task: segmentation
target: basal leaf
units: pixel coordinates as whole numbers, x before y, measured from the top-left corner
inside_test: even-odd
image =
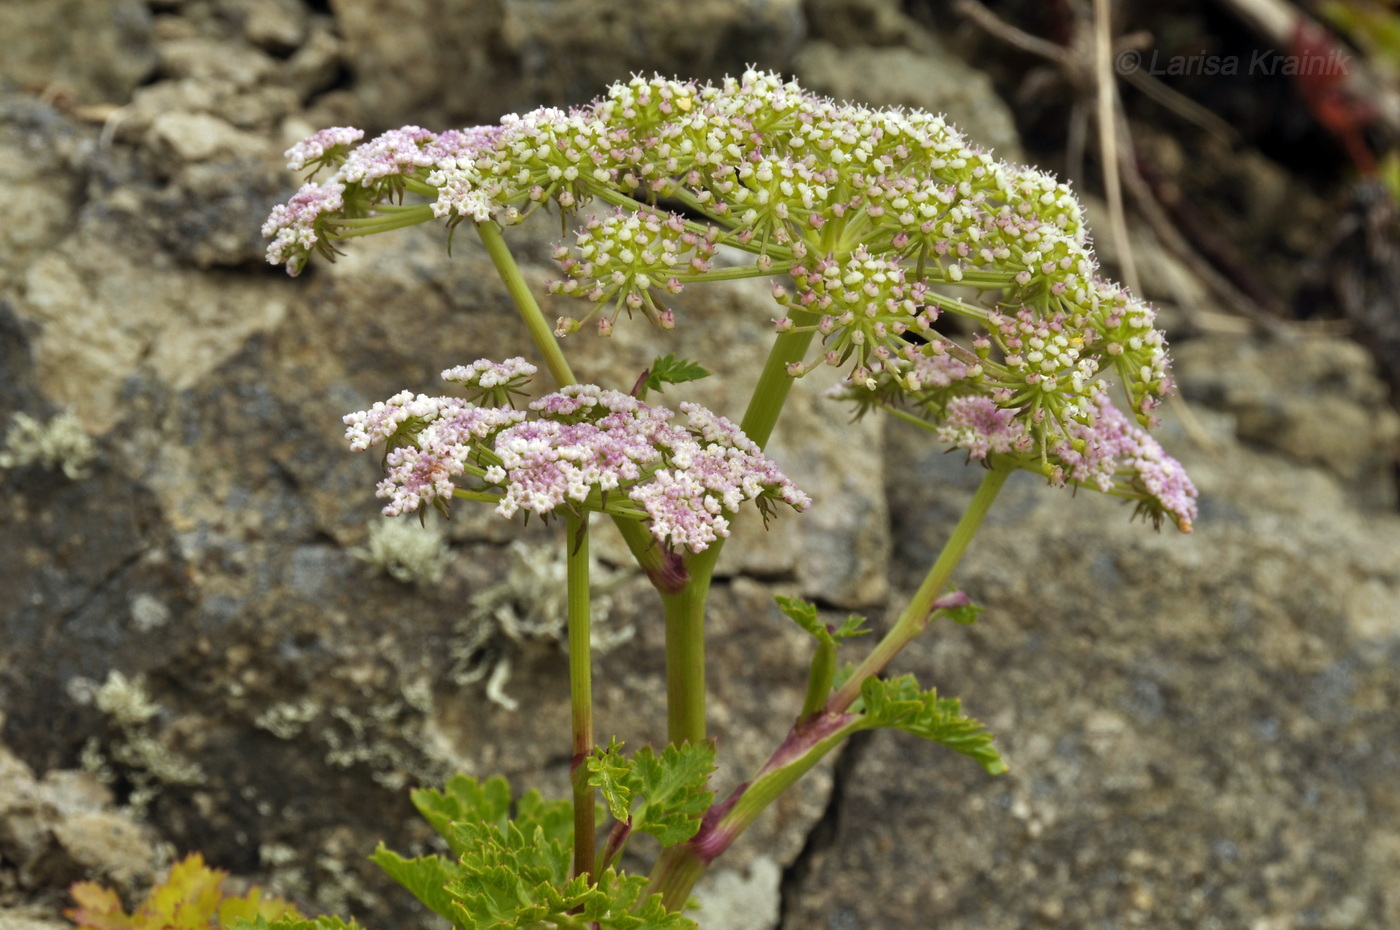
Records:
[[[301,917],[293,905],[282,899],[270,896],[264,897],[260,888],[253,887],[245,895],[226,898],[219,906],[217,913],[217,922],[220,927],[227,928],[242,920],[251,920],[262,917],[272,921],[285,917]]]
[[[412,801],[422,815],[449,844],[455,854],[459,855],[464,851],[454,845],[453,823],[465,821],[482,822],[503,831],[510,812],[511,796],[509,784],[499,775],[481,783],[466,775],[458,774],[449,781],[443,791],[432,789],[416,789],[411,794]]]
[[[432,910],[450,921],[457,915],[453,898],[445,889],[458,875],[459,867],[440,856],[426,856],[407,860],[388,849],[381,843],[369,858],[395,880]]]
[[[63,914],[80,927],[90,930],[127,930],[133,926],[133,918],[127,914],[117,893],[94,882],[80,882],[70,887],[70,893],[78,907],[65,910]]]
[[[619,821],[629,820],[634,785],[630,783],[631,765],[622,752],[623,744],[613,738],[607,748],[596,747],[586,761],[589,773],[589,784],[598,789],[613,818]]]
[[[541,831],[545,841],[558,844],[567,850],[572,847],[573,829],[572,804],[566,800],[545,801],[536,789],[530,789],[517,803],[514,822],[526,836],[532,835],[537,827]]]
[[[64,913],[84,930],[220,930],[255,919],[266,920],[301,917],[290,902],[271,896],[265,896],[256,886],[241,896],[225,896],[220,887],[227,873],[208,868],[199,854],[193,854],[172,867],[166,880],[152,889],[143,902],[130,915],[125,912],[116,893],[93,883],[78,883],[70,891],[79,906]]]
[[[288,915],[271,920],[260,914],[255,919],[238,919],[228,930],[362,930],[353,920],[348,922],[333,916],[322,916],[310,918]]]
[[[658,757],[649,745],[641,749],[634,757],[632,774],[636,784],[635,792],[644,799],[632,814],[633,829],[653,835],[666,847],[690,839],[699,830],[701,818],[713,801],[713,793],[707,790],[708,778],[714,767],[715,746],[711,741],[667,746]]]

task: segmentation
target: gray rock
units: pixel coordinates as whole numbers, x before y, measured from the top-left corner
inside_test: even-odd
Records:
[[[498,119],[502,113],[541,106],[582,103],[597,95],[608,82],[625,79],[633,72],[676,74],[704,79],[740,73],[750,62],[781,69],[788,65],[804,30],[801,4],[794,0],[715,0],[650,2],[621,8],[608,0],[580,0],[567,4],[536,0],[503,4],[490,0],[332,0],[347,47],[347,61],[355,75],[355,89],[370,124],[380,126],[416,123],[439,128]]]
[[[1175,351],[1176,365],[1187,398],[1231,413],[1239,438],[1281,451],[1296,460],[1324,465],[1365,501],[1392,506],[1395,502],[1395,467],[1400,458],[1400,417],[1389,404],[1387,387],[1377,378],[1375,363],[1364,348],[1349,340],[1316,337],[1242,346],[1239,339],[1216,337],[1183,342]]]
[[[113,809],[113,795],[88,772],[54,770],[38,781],[30,768],[5,747],[0,745],[0,896],[16,885],[33,900],[46,897],[78,879],[98,879],[127,894],[148,882],[161,861],[152,829]],[[28,915],[0,910],[0,925],[23,926],[26,921],[43,923],[44,912]]]
[[[140,0],[9,0],[0,11],[0,77],[42,91],[66,93],[78,103],[124,103],[136,87],[151,74],[157,64],[149,12]]]

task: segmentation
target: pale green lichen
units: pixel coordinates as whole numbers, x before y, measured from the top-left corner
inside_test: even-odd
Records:
[[[515,540],[507,549],[509,564],[504,581],[473,594],[469,612],[457,628],[455,640],[449,646],[450,665],[449,677],[457,685],[467,685],[486,679],[486,697],[507,710],[516,710],[519,704],[504,691],[512,670],[507,646],[542,642],[561,643],[566,639],[567,615],[566,563],[557,546],[541,547]],[[591,603],[591,641],[594,652],[603,653],[631,639],[636,633],[631,625],[616,630],[606,625],[614,603],[609,593],[627,577],[626,573],[608,574],[591,560],[589,576],[593,580]]]
[[[140,812],[168,785],[194,785],[203,783],[207,778],[200,766],[171,749],[152,732],[151,724],[164,709],[148,695],[142,676],[128,677],[113,669],[99,687],[90,682],[70,682],[70,692],[77,694],[88,694],[95,705],[113,724],[117,734],[108,743],[105,753],[101,742],[94,738],[85,743],[81,756],[82,767],[107,784],[115,780],[119,772],[133,785],[127,803],[132,810]]]
[[[68,412],[60,413],[47,422],[42,421],[18,411],[14,416],[6,436],[4,449],[0,451],[0,468],[11,469],[36,464],[48,470],[60,470],[71,480],[78,480],[87,476],[87,467],[97,455],[94,444],[77,417]]]
[[[442,581],[451,556],[450,550],[440,529],[416,524],[405,520],[386,519],[369,524],[367,546],[350,550],[351,555],[367,563],[372,569],[383,572],[402,583],[424,585],[437,584]]]
[[[144,681],[140,675],[130,680],[119,671],[111,670],[102,685],[97,688],[93,695],[96,706],[124,731],[144,724],[159,714],[161,710],[160,706],[149,698],[145,690]]]

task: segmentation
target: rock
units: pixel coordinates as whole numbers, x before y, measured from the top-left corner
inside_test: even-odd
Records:
[[[932,51],[918,51],[908,48],[842,48],[828,42],[807,42],[792,64],[798,78],[807,89],[840,100],[856,100],[878,106],[912,107],[945,115],[973,144],[995,150],[998,157],[1019,161],[1024,158],[1009,107],[995,92],[990,78],[964,64],[962,60],[935,46]]]
[[[41,90],[59,90],[71,96],[78,103],[124,103],[136,87],[152,73],[156,65],[149,12],[140,0],[11,0],[0,7],[0,36],[23,37],[23,41],[7,41],[4,55],[0,57],[0,77]]]
[[[608,0],[581,0],[565,5],[548,2],[498,3],[487,0],[331,0],[346,44],[347,62],[355,75],[355,89],[370,125],[385,126],[413,123],[439,128],[497,120],[503,113],[546,105],[581,104],[599,94],[608,82],[627,79],[632,72],[676,74],[705,79],[740,73],[750,61],[781,69],[787,65],[803,32],[801,4],[795,0],[702,0],[689,4],[656,3],[631,6],[624,11]]]
[[[376,456],[347,452],[339,418],[405,388],[436,391],[439,370],[478,357],[533,353],[499,280],[466,226],[448,257],[441,228],[423,227],[353,243],[344,259],[291,281],[262,263],[257,228],[268,206],[291,190],[276,153],[319,125],[473,122],[536,103],[582,101],[633,69],[716,77],[750,62],[798,70],[822,92],[947,111],[976,141],[1015,153],[1009,118],[983,75],[958,64],[889,0],[725,0],[647,5],[331,0],[336,19],[283,0],[151,0],[164,69],[106,126],[81,125],[33,99],[0,96],[0,176],[23,209],[0,232],[0,409],[45,417],[72,406],[98,444],[90,476],[78,482],[34,467],[0,473],[0,705],[9,752],[0,752],[0,904],[61,900],[65,884],[93,870],[134,885],[155,835],[134,830],[111,806],[116,796],[177,845],[319,908],[388,927],[424,918],[364,857],[379,839],[411,855],[435,848],[404,790],[461,771],[567,795],[566,664],[556,634],[512,635],[473,599],[508,580],[520,537],[541,562],[563,552],[557,525],[520,527],[461,501],[442,534],[453,557],[440,584],[407,585],[369,571],[353,553],[378,515]],[[1178,373],[1217,452],[1196,451],[1174,425],[1164,434],[1206,491],[1195,538],[1151,534],[1103,497],[1054,491],[1023,475],[1009,486],[956,580],[990,609],[975,628],[936,628],[898,661],[990,723],[1014,770],[996,781],[952,753],[887,732],[853,744],[759,817],[700,890],[720,927],[1091,926],[1210,927],[1307,920],[1329,927],[1400,926],[1400,829],[1394,800],[1399,534],[1381,485],[1394,432],[1373,378],[1342,344],[1198,340],[1180,345]],[[818,372],[796,386],[770,450],[818,504],[808,515],[781,514],[766,535],[751,519],[725,548],[708,615],[709,723],[722,742],[714,788],[725,795],[763,763],[801,707],[811,642],[774,608],[774,593],[816,598],[830,622],[860,610],[878,627],[934,556],[978,472],[874,416],[850,428]],[[671,350],[713,364],[717,377],[667,389],[658,401],[696,400],[737,419],[771,331],[772,305],[761,283],[734,283],[683,293],[674,334],[623,321],[611,341],[580,331],[567,346],[581,377],[626,388],[655,356]],[[603,629],[629,640],[596,660],[597,730],[637,745],[664,738],[662,633],[652,589],[636,575],[619,579]],[[543,219],[507,234],[535,293],[543,293],[555,230]],[[595,550],[613,575],[629,560],[599,520]],[[539,589],[516,582],[509,603],[540,606]],[[797,53],[805,26],[823,40]],[[1192,292],[1159,279],[1185,305]]]
[[[1357,343],[1336,338],[1306,337],[1264,344],[1241,344],[1238,339],[1214,337],[1187,341],[1174,348],[1176,365],[1186,398],[1233,414],[1239,438],[1281,451],[1298,461],[1325,466],[1348,485],[1363,500],[1393,507],[1396,498],[1395,467],[1400,457],[1400,416],[1387,404],[1388,388],[1377,378],[1375,361]]]
[[[1189,539],[1128,524],[1125,510],[1099,495],[1059,493],[1026,475],[1012,479],[956,578],[988,610],[975,628],[934,627],[897,662],[990,724],[1013,770],[996,780],[953,752],[894,733],[877,733],[841,780],[836,832],[809,860],[809,872],[785,900],[786,926],[913,927],[1029,926],[1050,915],[1063,926],[1142,923],[1151,927],[1252,926],[1302,913],[1331,914],[1336,926],[1389,926],[1400,916],[1400,897],[1388,890],[1398,812],[1386,799],[1400,733],[1389,708],[1400,696],[1392,670],[1400,654],[1399,517],[1357,510],[1335,479],[1272,454],[1234,447],[1200,453],[1174,427],[1165,434],[1202,489],[1202,516]],[[953,494],[964,500],[977,472],[923,444],[913,430],[890,427],[891,488],[900,488],[902,508],[893,510],[898,586],[909,591],[938,547],[945,523],[901,516],[954,512]],[[1268,896],[1244,890],[1261,875],[1270,875]],[[1224,436],[1229,421],[1202,413],[1215,435]]]
[[[0,930],[70,930],[72,924],[62,920],[43,908],[12,908],[0,907]]]
[[[253,0],[246,8],[243,32],[248,41],[273,53],[285,53],[299,48],[306,38],[309,18],[305,5],[292,0]]]
[[[151,128],[154,144],[162,156],[185,162],[199,162],[217,158],[228,159],[263,154],[266,150],[265,142],[241,132],[228,123],[209,114],[169,112],[156,117]]]
[[[155,854],[147,838],[147,832],[127,817],[111,813],[91,813],[71,817],[56,825],[52,833],[69,857],[88,874],[102,875],[123,886],[131,886],[137,879],[149,876],[155,863]]]
[[[727,868],[717,868],[708,873],[695,892],[700,902],[700,910],[692,916],[704,926],[732,930],[771,930],[777,926],[779,917],[781,868],[769,857],[759,857],[753,861],[745,872]]]
[[[809,23],[809,39],[832,44],[842,49],[890,47],[920,44],[928,37],[923,27],[904,12],[898,0],[808,0],[805,7]],[[867,99],[862,95],[850,99]]]
[[[41,780],[36,780],[31,770],[5,747],[0,745],[0,895],[8,885],[16,885],[36,897],[80,879],[99,879],[126,894],[148,882],[160,863],[153,831],[112,808],[112,794],[89,773],[73,771],[51,771]],[[0,927],[7,921],[22,927],[26,920],[42,920],[42,916],[9,915],[0,909]]]
[[[191,37],[164,41],[160,45],[161,70],[167,78],[177,80],[189,79],[211,85],[226,83],[240,90],[254,87],[275,73],[276,63],[268,54],[254,47],[211,38]]]

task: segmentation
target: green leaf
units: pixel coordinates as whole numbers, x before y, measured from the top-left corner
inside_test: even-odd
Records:
[[[531,789],[518,801],[514,823],[526,836],[533,836],[538,828],[545,842],[556,843],[566,849],[572,849],[573,827],[572,804],[566,800],[545,801],[536,789]]]
[[[944,745],[977,761],[990,774],[997,775],[1008,769],[992,744],[992,738],[979,721],[963,715],[960,702],[953,698],[939,698],[934,688],[923,692],[911,674],[888,680],[869,678],[862,684],[861,697],[867,727],[881,727],[898,729]]]
[[[945,603],[953,603],[955,606],[944,606],[936,605],[934,616],[945,616],[953,622],[962,625],[973,625],[979,618],[986,608],[969,601],[964,593],[956,590],[938,600]]]
[[[238,919],[229,930],[362,930],[353,920],[347,922],[335,916],[321,916],[313,918],[289,915],[270,920],[261,915],[251,919]]]
[[[840,627],[833,631],[831,635],[838,641],[845,639],[868,634],[872,631],[865,627],[867,620],[862,616],[850,614]]]
[[[546,839],[544,827],[537,824],[528,835],[512,822],[503,833],[479,822],[457,824],[457,841],[466,847],[455,880],[448,885],[448,892],[455,901],[454,923],[469,930],[498,930],[529,926],[541,920],[562,916],[587,904],[600,893],[588,885],[586,875],[570,880],[570,846]]]
[[[411,859],[405,859],[387,848],[381,843],[369,858],[379,866],[391,877],[432,910],[450,921],[454,919],[456,911],[454,902],[445,887],[458,876],[458,867],[441,856],[428,856]]]
[[[629,761],[621,751],[623,746],[614,739],[606,749],[596,748],[588,760],[590,784],[599,789],[613,817],[619,821],[630,822],[633,830],[656,836],[665,847],[688,839],[698,831],[701,818],[713,800],[713,793],[706,790],[709,774],[713,771],[715,750],[712,742],[667,745],[659,757],[650,746],[644,747]]]
[[[485,822],[504,832],[510,811],[511,797],[510,786],[503,777],[496,776],[481,784],[467,775],[457,774],[450,780],[443,791],[432,789],[417,789],[411,792],[412,801],[421,814],[448,843],[454,854],[461,855],[464,850],[454,845],[453,823],[467,820]]]
[[[672,353],[653,360],[645,384],[645,389],[662,392],[664,384],[678,384],[701,379],[709,376],[712,373],[699,364],[686,360],[676,358]]]
[[[301,918],[290,902],[274,897],[265,897],[256,886],[242,895],[226,895],[220,887],[227,873],[207,867],[201,855],[195,853],[172,866],[166,880],[153,888],[131,914],[125,913],[117,893],[91,882],[78,883],[72,887],[71,894],[79,906],[64,913],[79,926],[91,930],[211,930],[257,919]]]
[[[613,818],[619,821],[627,821],[630,815],[633,786],[629,785],[628,778],[631,772],[631,765],[622,753],[623,744],[614,737],[607,748],[596,747],[588,758],[589,784],[598,789]]]
[[[833,642],[831,634],[824,623],[819,620],[816,605],[796,597],[792,598],[779,595],[773,599],[782,613],[799,625],[802,629],[822,642]]]
[[[798,598],[791,598],[779,595],[775,597],[775,601],[781,612],[792,620],[821,643],[834,646],[841,640],[871,632],[864,627],[866,618],[851,614],[839,628],[831,628],[819,619],[816,605]]]
[[[713,793],[706,790],[710,773],[714,770],[715,747],[712,741],[667,746],[658,758],[650,746],[644,747],[634,756],[632,774],[636,781],[635,793],[642,796],[644,802],[632,813],[633,830],[654,835],[665,847],[689,840],[699,830],[701,819],[713,801]]]

